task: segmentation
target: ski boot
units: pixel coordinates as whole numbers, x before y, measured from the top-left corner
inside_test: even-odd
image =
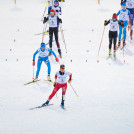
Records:
[[[58,48],[58,52],[60,56],[61,59],[62,57],[61,50],[62,49]]]
[[[49,73],[47,77],[48,81],[51,81],[50,75]]]
[[[114,59],[116,59],[116,50],[114,50],[113,57],[114,55]]]
[[[109,57],[112,55],[111,50],[110,48],[109,51]]]
[[[38,80],[38,76],[37,75],[33,81],[37,81]]]
[[[118,46],[117,49],[120,47],[121,43],[120,39],[118,42]]]
[[[123,40],[123,47],[125,47],[126,43],[125,44],[125,40]]]
[[[62,100],[61,105],[61,106],[64,110],[64,100]]]
[[[44,107],[48,105],[49,103],[48,99],[45,103],[43,103],[41,107]]]
[[[132,41],[133,30],[130,31],[130,37]]]

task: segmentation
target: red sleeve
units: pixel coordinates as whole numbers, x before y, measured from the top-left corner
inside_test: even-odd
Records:
[[[57,75],[55,75],[55,83],[57,80]]]
[[[69,80],[73,79],[72,78],[72,74],[69,75]]]

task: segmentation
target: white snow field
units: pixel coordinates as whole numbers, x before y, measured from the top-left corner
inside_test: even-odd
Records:
[[[31,81],[33,76],[32,58],[33,54],[40,46],[42,39],[42,35],[34,35],[43,31],[43,24],[41,20],[45,7],[45,0],[17,0],[17,3],[15,7],[14,0],[0,0],[0,134],[134,134],[134,40],[130,42],[128,33],[127,45],[124,51],[124,59],[122,50],[117,50],[117,59],[116,61],[112,59],[106,60],[108,53],[108,47],[109,41],[108,36],[109,26],[106,27],[99,57],[99,63],[97,63],[97,56],[104,26],[104,20],[111,18],[113,13],[117,13],[120,8],[120,0],[103,0],[99,7],[96,0],[66,0],[66,2],[62,4],[63,13],[61,17],[63,21],[63,26],[68,53],[66,53],[64,44],[60,32],[59,35],[63,56],[62,61],[60,58],[60,63],[64,63],[66,66],[66,70],[72,72],[73,76],[72,84],[79,97],[77,97],[69,84],[67,91],[65,104],[66,110],[60,109],[61,97],[61,90],[57,93],[58,99],[55,96],[51,101],[54,105],[39,109],[29,110],[29,108],[38,106],[45,102],[53,89],[53,85],[44,81],[47,77],[47,68],[45,64],[42,64],[42,66],[39,77],[40,81],[26,86],[24,83]],[[53,56],[50,57],[52,70],[51,75],[52,81],[54,79],[55,72],[59,70],[59,65],[55,60]],[[56,53],[58,55],[55,43],[53,43],[53,49]],[[45,43],[49,42],[47,34],[44,39]],[[35,67],[35,74],[36,72],[36,65]]]

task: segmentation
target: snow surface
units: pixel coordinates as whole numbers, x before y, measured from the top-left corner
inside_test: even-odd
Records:
[[[63,13],[61,17],[63,20],[63,26],[68,52],[66,55],[64,43],[61,40],[61,35],[59,32],[61,46],[63,55],[63,59],[59,61],[65,64],[67,70],[73,73],[73,80],[72,84],[79,97],[77,97],[69,85],[68,86],[65,103],[66,109],[65,111],[60,108],[61,98],[61,90],[57,93],[58,99],[55,96],[51,101],[54,105],[44,108],[30,111],[29,108],[35,107],[45,102],[53,89],[53,85],[42,80],[47,78],[47,69],[45,64],[43,64],[40,74],[40,82],[25,86],[24,83],[32,80],[33,67],[32,66],[32,55],[39,47],[42,39],[42,35],[34,35],[43,31],[43,25],[41,21],[45,6],[45,0],[24,0],[20,1],[18,0],[15,7],[13,0],[0,0],[0,83],[0,134],[79,134],[134,134],[134,41],[129,42],[129,35],[127,41],[127,45],[125,49],[125,56],[123,59],[123,51],[119,50],[117,53],[117,60],[115,61],[111,59],[106,60],[108,53],[108,35],[109,25],[106,28],[99,57],[99,63],[97,63],[97,55],[103,30],[103,23],[105,19],[110,19],[113,13],[118,11],[120,8],[120,0],[103,0],[100,6],[97,5],[97,0],[68,0],[64,3],[62,3]],[[51,77],[54,81],[54,75],[57,70],[59,70],[59,64],[55,62],[54,57],[50,57],[52,69]],[[48,36],[45,36],[45,42],[48,43]],[[54,49],[57,55],[57,49],[54,43]]]

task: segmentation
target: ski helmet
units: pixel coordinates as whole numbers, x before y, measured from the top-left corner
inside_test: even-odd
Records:
[[[117,14],[115,12],[113,15],[113,18],[117,19]]]
[[[66,65],[62,64],[61,63],[60,68],[64,68],[65,70],[65,66]]]
[[[55,16],[55,10],[51,9],[50,12],[50,13],[54,13]]]
[[[56,4],[59,4],[59,1],[55,0],[54,2],[54,6]]]
[[[126,3],[124,3],[123,2],[122,7],[126,7]]]
[[[45,43],[42,42],[41,45],[42,48],[45,48]]]

